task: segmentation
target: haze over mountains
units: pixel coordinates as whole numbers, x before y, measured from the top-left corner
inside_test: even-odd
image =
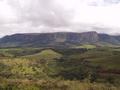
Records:
[[[111,35],[105,34],[94,32],[96,31],[93,31],[89,32],[78,33],[72,32],[64,32],[48,33],[31,33],[15,34],[7,36],[4,37],[0,39],[0,47],[21,47],[36,46],[40,47],[41,46],[45,47],[46,46],[69,46],[73,45],[88,44],[94,44],[96,45],[101,44],[105,45],[104,44],[116,45],[120,45],[120,35],[113,35],[115,36]]]

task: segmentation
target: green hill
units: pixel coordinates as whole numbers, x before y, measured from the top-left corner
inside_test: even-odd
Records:
[[[25,58],[36,59],[45,59],[50,60],[58,58],[60,58],[62,55],[56,52],[51,49],[45,49],[47,50],[43,50],[40,52],[32,55],[28,55],[24,56]]]

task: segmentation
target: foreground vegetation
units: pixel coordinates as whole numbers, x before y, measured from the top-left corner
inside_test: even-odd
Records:
[[[94,47],[91,45],[84,45],[84,48],[83,46],[78,48],[56,48],[5,48],[0,49],[0,90],[120,90],[120,86],[119,88],[120,82],[120,48],[118,47],[111,48],[107,47]]]
[[[5,85],[3,82],[0,86],[0,90],[119,90],[120,88],[109,84],[93,83],[85,82],[81,82],[76,80],[72,81],[68,80],[57,80],[53,79],[49,80],[41,80],[37,81],[33,80],[35,81],[29,80],[19,80],[15,79],[17,80],[13,79],[15,80],[7,80],[7,84],[5,81]]]

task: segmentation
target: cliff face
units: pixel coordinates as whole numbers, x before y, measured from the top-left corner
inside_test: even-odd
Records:
[[[30,33],[26,34],[15,34],[10,36],[6,36],[0,39],[0,46],[9,46],[7,47],[12,46],[45,46],[54,45],[52,46],[56,45],[73,44],[82,44],[87,43],[94,44],[100,42],[105,42],[113,44],[120,44],[120,36],[112,36],[105,34],[99,34],[96,32],[88,32],[80,33],[64,32],[58,32],[56,33],[40,33],[28,34]]]

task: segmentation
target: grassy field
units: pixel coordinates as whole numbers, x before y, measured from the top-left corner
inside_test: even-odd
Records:
[[[84,45],[76,46],[72,47],[75,48],[80,48],[93,49],[97,47],[95,45],[85,44]]]
[[[120,48],[118,47],[111,47],[113,48],[107,47],[103,47],[99,48],[92,45],[83,45],[82,47],[76,48],[68,48],[64,49],[58,48],[8,48],[0,49],[0,90],[52,90],[120,90],[120,86],[119,88],[120,82]]]

